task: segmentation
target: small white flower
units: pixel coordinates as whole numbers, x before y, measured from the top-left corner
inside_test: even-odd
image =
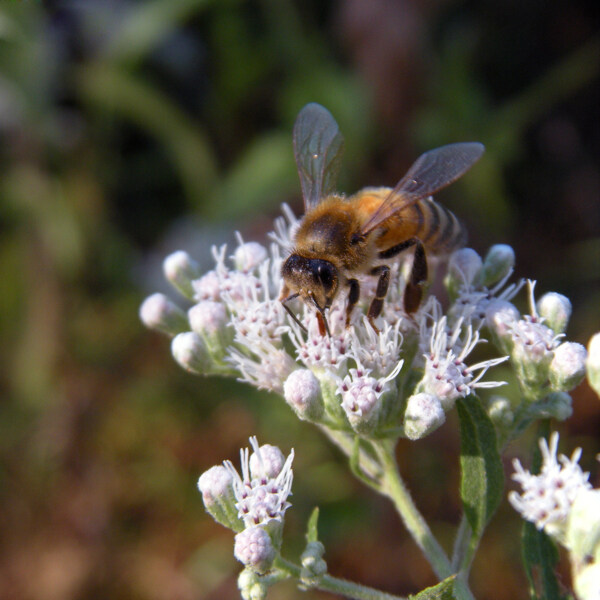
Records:
[[[534,475],[524,469],[517,458],[513,462],[515,472],[511,477],[522,486],[522,495],[514,491],[509,493],[509,500],[513,507],[527,520],[534,523],[539,530],[543,529],[550,535],[563,542],[567,519],[573,503],[580,490],[592,488],[588,481],[589,473],[584,473],[578,464],[581,453],[581,448],[575,450],[570,459],[563,455],[557,457],[558,433],[554,432],[550,438],[550,446],[542,437],[539,442],[543,460],[540,475]]]
[[[189,319],[192,330],[198,333],[206,333],[212,335],[216,334],[225,324],[227,317],[226,308],[221,302],[208,301],[202,301],[193,306],[188,312]]]
[[[550,365],[549,374],[551,383],[555,389],[563,391],[569,391],[575,387],[582,381],[585,376],[586,370],[587,351],[583,345],[572,342],[562,342],[556,349]]]
[[[350,375],[345,377],[340,383],[337,390],[342,396],[342,406],[348,417],[352,421],[358,418],[369,419],[377,406],[377,402],[383,391],[384,387],[376,378],[369,376],[370,370],[356,369],[350,369]]]
[[[488,328],[496,334],[502,343],[503,347],[510,348],[510,333],[515,324],[520,320],[520,314],[515,306],[506,300],[498,299],[494,299],[487,304],[485,311],[485,319]]]
[[[192,282],[192,284],[194,291],[194,299],[197,301],[206,301],[204,300],[216,301],[220,300],[220,293],[221,289],[220,278],[215,270],[211,270]]]
[[[563,295],[553,292],[548,292],[537,301],[537,310],[539,314],[552,329],[557,334],[562,333],[565,331],[572,312],[572,306],[570,300]]]
[[[235,531],[239,531],[244,527],[238,516],[235,504],[236,501],[233,489],[233,478],[230,472],[223,466],[214,466],[203,473],[198,480],[198,488],[201,493],[206,510],[216,521],[229,528]]]
[[[466,358],[479,342],[486,341],[479,338],[479,333],[473,330],[470,324],[466,329],[466,334],[462,330],[461,320],[451,330],[447,326],[447,320],[445,316],[434,324],[431,332],[429,353],[425,355],[425,371],[423,379],[423,391],[439,398],[445,410],[452,407],[456,398],[465,397],[472,393],[473,389],[499,387],[506,382],[482,382],[481,379],[489,368],[505,361],[508,357],[492,359],[469,366],[464,362]]]
[[[282,210],[285,216],[277,217],[275,220],[274,227],[276,231],[269,233],[269,238],[275,242],[285,253],[290,253],[294,245],[295,234],[300,222],[296,217],[290,207],[285,203],[282,204]]]
[[[191,258],[187,252],[179,250],[166,257],[163,262],[163,271],[167,280],[187,298],[192,298],[194,294],[194,290],[192,282],[198,278],[199,274],[199,267],[196,261]]]
[[[448,262],[448,277],[461,282],[462,287],[470,286],[481,269],[483,262],[481,258],[477,252],[470,248],[462,248],[452,254]]]
[[[510,324],[509,329],[516,352],[521,353],[529,358],[532,362],[542,362],[548,358],[551,360],[553,352],[558,345],[562,334],[556,335],[552,329],[544,325],[544,318],[537,313],[536,305],[534,295],[535,281],[528,280],[529,300],[531,314],[518,321]]]
[[[234,262],[236,269],[246,273],[258,268],[267,258],[268,254],[266,248],[257,242],[243,242],[241,235],[237,232],[238,245],[232,258]]]
[[[323,335],[319,332],[318,319],[314,311],[304,311],[308,333],[303,332],[296,323],[290,323],[289,336],[295,348],[298,359],[309,369],[320,368],[338,372],[344,369],[347,361],[350,357],[349,353],[351,344],[351,328],[345,329],[345,310],[336,302],[327,315],[331,336]]]
[[[422,438],[435,430],[445,422],[445,414],[440,399],[430,394],[424,393],[419,393],[409,397],[405,413],[403,426],[405,434],[409,439],[414,440]]]
[[[256,525],[265,525],[274,520],[282,523],[286,509],[292,505],[286,500],[290,494],[293,479],[292,464],[294,454],[293,449],[276,477],[270,477],[260,469],[252,471],[250,467],[249,451],[247,448],[240,450],[242,475],[237,472],[230,461],[225,461],[224,466],[232,476],[234,493],[237,501],[236,505],[239,515],[247,528]],[[250,441],[255,453],[261,453],[257,441],[254,436]]]
[[[265,529],[259,526],[254,526],[247,528],[235,536],[234,551],[235,558],[245,565],[260,573],[266,572],[271,566],[276,555],[276,551],[269,535]]]
[[[509,330],[514,346],[514,352],[522,359],[537,363],[548,362],[552,359],[554,349],[559,345],[559,336],[556,336],[552,330],[543,324],[537,316],[524,315],[524,318],[512,324]]]
[[[385,322],[378,334],[370,325],[364,316],[361,323],[350,328],[350,354],[354,360],[370,370],[375,377],[385,377],[397,367],[404,337],[400,331],[402,324],[402,319],[398,319],[393,326]]]
[[[277,477],[283,468],[285,463],[285,457],[279,448],[269,444],[265,444],[256,449],[250,456],[249,463],[250,474],[253,479],[272,479]]]
[[[202,495],[206,505],[212,504],[219,498],[228,494],[232,486],[232,477],[230,473],[224,466],[219,465],[210,468],[201,475],[198,481],[198,488]]]
[[[282,394],[284,382],[296,367],[296,363],[286,350],[277,346],[269,340],[259,338],[252,341],[251,345],[246,344],[245,352],[234,347],[230,349],[227,361],[241,373],[240,381],[244,381],[260,389],[264,389]]]
[[[524,284],[523,279],[517,283],[506,284],[513,271],[509,271],[497,284],[490,288],[483,286],[475,286],[470,283],[466,283],[460,287],[455,301],[447,313],[453,322],[462,319],[467,323],[471,323],[475,328],[479,328],[486,320],[488,312],[493,305],[500,307],[503,302],[503,306],[511,306],[518,317],[518,311],[509,302],[518,292]]]
[[[184,312],[177,306],[166,296],[160,293],[155,293],[145,299],[140,308],[139,312],[140,318],[144,325],[150,329],[157,330],[172,336],[184,331],[188,328]]]
[[[487,286],[506,280],[512,273],[515,262],[515,254],[513,249],[509,245],[503,244],[496,244],[491,247],[483,261],[483,265],[478,277],[482,285]]]
[[[294,410],[301,419],[317,420],[323,415],[324,407],[319,380],[309,369],[296,369],[289,375],[284,384],[284,397],[286,401]]]
[[[377,378],[371,376],[371,371],[359,363],[356,368],[349,369],[349,374],[342,379],[338,377],[337,393],[341,394],[342,401],[341,405],[352,427],[359,432],[365,432],[372,429],[376,425],[381,406],[380,397],[391,387],[387,384],[396,377],[402,368],[403,361],[399,361],[392,372],[387,377]]]
[[[258,276],[251,274],[245,274],[238,281],[235,293],[230,290],[222,292],[222,296],[232,316],[232,324],[236,333],[236,342],[252,351],[256,339],[264,339],[274,342],[280,342],[285,320],[285,311],[279,301],[271,295],[270,268],[270,261],[266,260],[258,268]]]
[[[534,297],[534,290],[535,282],[528,280],[530,315],[525,315],[523,318],[506,323],[506,333],[503,339],[505,346],[510,352],[512,361],[516,368],[517,374],[522,382],[537,395],[536,391],[548,381],[548,369],[553,358],[554,352],[558,346],[564,334],[557,334],[544,324],[544,319],[538,315]]]
[[[213,363],[205,343],[201,337],[195,332],[188,331],[179,334],[173,338],[171,345],[171,352],[176,361],[186,370],[192,373],[199,374],[205,374],[209,372],[213,366]]]

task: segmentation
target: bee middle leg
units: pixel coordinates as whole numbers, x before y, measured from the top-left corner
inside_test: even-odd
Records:
[[[369,322],[375,331],[379,334],[379,330],[375,325],[374,321],[381,313],[383,306],[384,300],[388,290],[390,279],[390,268],[386,265],[381,265],[374,268],[370,271],[370,275],[379,275],[375,296],[371,302],[367,315]]]
[[[403,302],[405,312],[410,315],[416,311],[421,303],[422,295],[422,284],[428,279],[428,268],[424,246],[420,240],[416,238],[412,238],[379,253],[380,258],[391,258],[409,247],[415,246],[414,257],[409,279],[406,283]]]
[[[351,315],[354,308],[358,302],[360,295],[360,285],[357,279],[349,279],[347,283],[349,287],[348,299],[348,303],[346,309],[346,327],[349,327],[350,323]]]

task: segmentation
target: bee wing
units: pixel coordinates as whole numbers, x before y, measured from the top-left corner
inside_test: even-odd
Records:
[[[453,182],[465,173],[481,156],[484,150],[483,144],[476,142],[466,142],[447,145],[424,153],[415,161],[406,174],[390,193],[364,226],[361,233],[367,235],[395,213],[423,198],[430,196]]]
[[[333,192],[340,166],[344,147],[343,137],[335,120],[328,110],[316,103],[309,103],[301,110],[294,125],[293,136],[294,153],[302,188],[305,210],[312,208],[320,202],[322,198]]]

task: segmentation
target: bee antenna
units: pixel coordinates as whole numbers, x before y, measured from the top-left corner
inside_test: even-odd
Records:
[[[296,315],[295,315],[287,304],[287,302],[296,298],[299,296],[299,292],[289,296],[281,301],[284,308],[287,312],[292,318],[300,327],[303,331],[307,333],[306,327],[301,323]]]

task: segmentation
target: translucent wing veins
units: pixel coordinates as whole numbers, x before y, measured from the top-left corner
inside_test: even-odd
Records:
[[[320,202],[322,198],[334,192],[343,152],[343,137],[333,116],[321,105],[314,103],[309,103],[301,110],[294,125],[293,136],[294,152],[302,189],[305,208],[306,211]]]
[[[418,201],[433,194],[447,186],[464,174],[483,154],[484,146],[477,142],[468,142],[447,145],[427,152],[420,156],[363,227],[362,234],[366,235],[372,231],[397,212]]]

